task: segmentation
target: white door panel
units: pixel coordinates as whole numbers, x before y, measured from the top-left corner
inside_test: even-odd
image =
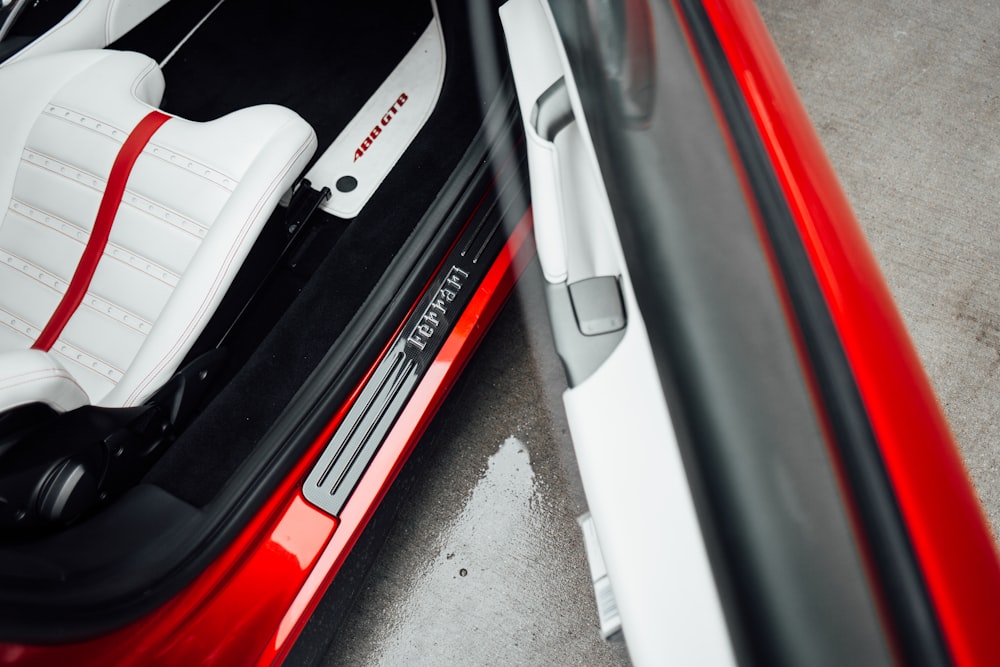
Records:
[[[563,396],[583,483],[631,657],[636,664],[733,665],[734,655],[683,464],[646,333],[573,79],[548,6],[536,0],[511,0],[500,9],[525,127],[539,258],[547,281],[550,311],[557,347],[566,366],[571,386]],[[553,137],[540,120],[561,84],[568,114]]]

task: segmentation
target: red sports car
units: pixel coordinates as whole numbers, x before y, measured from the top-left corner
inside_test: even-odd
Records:
[[[1000,567],[991,537],[941,413],[887,289],[756,9],[749,0],[636,0],[341,3],[249,0],[4,0],[0,19],[0,312],[0,664],[275,664],[284,660],[528,262],[540,263],[555,346],[567,375],[564,403],[590,511],[585,527],[607,634],[620,628],[636,664],[1000,664]]]

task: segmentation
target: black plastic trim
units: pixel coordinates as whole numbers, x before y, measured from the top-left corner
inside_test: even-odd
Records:
[[[951,663],[931,601],[880,453],[879,445],[827,306],[780,185],[733,72],[702,4],[697,0],[678,0],[677,4],[690,30],[739,154],[796,316],[833,434],[833,439],[853,496],[852,508],[862,527],[864,541],[878,577],[875,585],[881,587],[881,598],[895,631],[896,645],[906,665],[943,665]]]

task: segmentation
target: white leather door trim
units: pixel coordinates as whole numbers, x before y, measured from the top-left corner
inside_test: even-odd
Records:
[[[552,14],[544,0],[509,0],[500,10],[526,131],[531,190],[540,260],[547,280],[553,283],[617,274],[627,322],[621,341],[591,374],[562,395],[586,498],[631,659],[635,665],[733,665],[735,660],[722,607],[672,423],[639,307],[573,76]],[[531,114],[536,98],[563,75],[575,119],[548,142],[533,129]]]

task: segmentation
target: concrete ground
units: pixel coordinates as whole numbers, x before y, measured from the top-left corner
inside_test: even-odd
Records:
[[[875,252],[950,421],[995,532],[1000,525],[1000,191],[1000,8],[996,2],[905,0],[760,0],[759,6]],[[601,641],[581,539],[574,519],[585,507],[562,417],[550,407],[557,406],[560,377],[540,315],[537,285],[523,280],[520,298],[504,311],[435,424],[427,463],[403,504],[349,614],[338,626],[326,664],[489,664],[620,665],[629,661],[622,644]]]
[[[529,269],[515,298],[507,305],[422,442],[424,460],[419,462],[419,476],[398,511],[380,553],[369,570],[351,611],[339,626],[325,665],[484,665],[501,664],[620,665],[629,662],[623,642],[601,640],[588,567],[576,518],[586,508],[564,417],[553,409],[565,384],[547,329],[529,324],[545,322],[537,263]]]
[[[873,249],[948,418],[995,535],[1000,535],[1000,39],[1000,5],[995,0],[978,2],[925,0],[759,0],[759,7]]]

